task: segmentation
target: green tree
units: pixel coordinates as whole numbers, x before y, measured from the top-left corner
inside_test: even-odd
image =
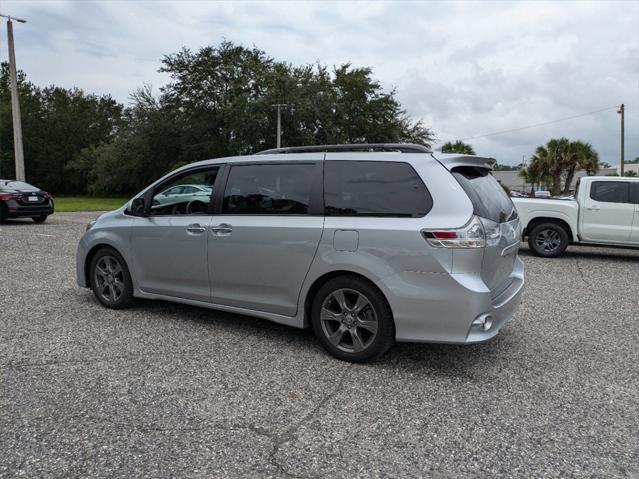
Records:
[[[544,145],[537,147],[531,161],[531,166],[543,176],[547,175],[551,181],[551,193],[557,196],[562,190],[562,179],[564,180],[563,191],[568,192],[577,169],[584,169],[590,174],[594,174],[599,168],[598,154],[589,143],[574,141],[562,137],[558,139],[551,139]]]
[[[57,194],[86,192],[87,184],[85,176],[67,174],[67,167],[81,150],[90,146],[112,141],[118,133],[121,123],[123,107],[108,95],[100,96],[85,93],[77,88],[68,90],[53,86],[42,89],[27,81],[22,71],[19,76],[19,90],[22,121],[26,176],[28,181],[42,188]],[[0,170],[3,176],[14,178],[13,144],[11,112],[7,65],[3,64],[0,73],[0,123],[3,127],[0,133]]]
[[[564,159],[566,170],[563,193],[568,195],[576,170],[585,170],[590,175],[594,175],[600,167],[598,154],[594,149],[591,144],[580,141],[571,141],[564,153]]]
[[[457,153],[470,155],[474,155],[476,154],[472,146],[460,140],[453,142],[448,142],[443,145],[441,149],[443,153]]]
[[[433,139],[433,133],[421,123],[411,121],[396,99],[394,91],[384,92],[369,68],[353,68],[349,63],[336,68],[332,72],[320,65],[295,66],[274,60],[257,48],[249,49],[224,41],[219,47],[207,47],[194,52],[184,49],[175,54],[165,56],[160,71],[170,74],[171,82],[162,89],[161,103],[176,111],[177,118],[189,126],[184,142],[190,144],[197,142],[200,147],[184,152],[189,161],[208,157],[251,153],[276,146],[276,112],[272,105],[278,103],[290,105],[282,113],[283,141],[285,145],[363,142],[415,142],[428,145]]]

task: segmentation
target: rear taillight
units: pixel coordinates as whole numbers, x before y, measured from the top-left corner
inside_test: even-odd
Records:
[[[17,194],[0,194],[0,200],[4,200],[17,199],[21,196]]]
[[[46,199],[50,200],[54,199],[53,195],[49,193],[46,194]]]
[[[498,244],[501,237],[500,225],[492,221],[474,216],[470,222],[462,228],[455,229],[427,230],[423,230],[422,234],[427,241],[431,246],[445,248],[482,248]]]

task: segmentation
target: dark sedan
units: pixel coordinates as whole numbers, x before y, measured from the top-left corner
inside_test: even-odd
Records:
[[[53,214],[54,210],[54,204],[52,195],[33,186],[24,182],[9,180],[0,180],[0,221],[9,218],[28,217],[32,218],[35,223],[43,223],[49,215]]]

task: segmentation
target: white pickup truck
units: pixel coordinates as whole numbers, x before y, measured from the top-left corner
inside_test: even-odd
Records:
[[[512,198],[520,217],[524,237],[528,237],[529,246],[534,253],[543,257],[556,257],[562,254],[570,243],[639,247],[639,178],[625,177],[603,177],[590,176],[581,178],[577,186],[574,199],[556,199]]]

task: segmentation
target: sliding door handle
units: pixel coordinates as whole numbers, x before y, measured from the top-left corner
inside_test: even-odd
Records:
[[[226,223],[222,223],[220,224],[211,226],[211,233],[216,236],[226,236],[231,234],[232,232],[232,225]]]

